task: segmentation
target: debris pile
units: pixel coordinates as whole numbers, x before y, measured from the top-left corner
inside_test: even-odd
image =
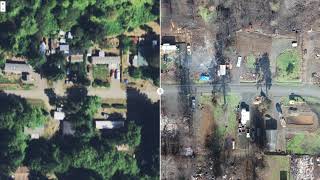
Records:
[[[295,179],[299,180],[302,179],[314,180],[314,173],[313,175],[314,167],[314,158],[310,156],[303,156],[299,157],[292,157],[291,164],[291,171],[294,178]]]

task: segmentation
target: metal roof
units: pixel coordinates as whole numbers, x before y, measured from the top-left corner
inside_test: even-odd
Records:
[[[27,72],[31,72],[33,71],[31,66],[27,64],[13,63],[5,63],[5,67],[4,70],[5,72],[18,73]]]
[[[92,56],[92,64],[116,64],[120,63],[120,56],[108,56],[104,57],[96,56]]]
[[[124,121],[95,121],[96,127],[98,129],[111,129],[120,128],[124,126]]]

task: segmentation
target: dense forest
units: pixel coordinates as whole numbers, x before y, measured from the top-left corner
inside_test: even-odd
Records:
[[[142,165],[146,160],[140,161],[142,154],[135,151],[144,152],[141,141],[145,141],[141,136],[146,129],[131,120],[121,130],[110,133],[103,133],[96,130],[94,126],[93,116],[101,105],[101,98],[94,96],[88,96],[86,88],[76,87],[67,90],[67,95],[58,100],[64,105],[64,110],[66,114],[65,120],[71,123],[75,131],[74,135],[65,136],[59,131],[50,139],[43,138],[32,140],[24,132],[25,127],[33,128],[44,125],[51,114],[40,107],[31,104],[21,97],[0,93],[0,179],[8,179],[19,166],[27,166],[30,171],[29,179],[46,179],[49,174],[58,179],[67,180],[75,179],[80,180],[129,179],[159,179],[159,165],[152,166],[152,158],[155,153],[151,154],[147,165]],[[57,38],[59,30],[70,31],[74,38],[69,42],[71,50],[75,49],[83,53],[93,44],[100,44],[108,36],[121,36],[125,32],[131,31],[140,26],[150,21],[157,20],[159,2],[155,0],[9,0],[7,4],[7,13],[0,13],[0,60],[2,64],[7,56],[22,56],[27,58],[29,63],[45,77],[53,81],[61,79],[66,76],[65,65],[66,67],[65,55],[60,53],[52,54],[45,57],[38,48],[44,39]],[[117,150],[116,145],[128,144],[131,152],[122,152]],[[145,166],[155,170],[147,172]]]
[[[74,135],[64,135],[59,132],[50,139],[43,138],[32,140],[28,135],[24,134],[24,127],[34,128],[44,124],[48,119],[49,113],[40,107],[31,105],[24,99],[14,95],[9,95],[2,93],[0,99],[0,129],[1,139],[0,148],[1,152],[0,157],[0,179],[9,179],[9,176],[20,166],[27,166],[30,170],[30,179],[47,179],[47,175],[54,175],[59,179],[68,179],[72,177],[75,179],[91,180],[120,179],[158,179],[158,170],[148,172],[140,168],[140,163],[137,159],[144,158],[145,154],[135,157],[134,152],[136,148],[141,149],[141,127],[137,125],[133,121],[129,121],[124,128],[118,131],[106,132],[100,132],[95,129],[93,121],[93,116],[101,105],[101,101],[99,97],[95,96],[88,96],[86,88],[74,87],[67,90],[67,96],[59,100],[67,109],[65,121],[71,122],[73,128],[75,132]],[[116,150],[116,145],[127,144],[133,152],[124,152]],[[148,168],[158,168],[157,162],[153,165]]]
[[[39,52],[39,47],[40,41],[44,38],[48,38],[53,37],[57,34],[59,30],[67,31],[71,31],[75,38],[71,41],[71,46],[75,46],[78,50],[84,50],[94,43],[99,43],[107,36],[117,36],[127,31],[131,31],[135,28],[148,22],[158,18],[159,2],[154,0],[30,0],[11,0],[7,2],[7,13],[0,13],[0,52],[2,59],[6,53],[20,56],[24,56],[28,58],[31,65],[35,66],[39,66],[44,62]]]

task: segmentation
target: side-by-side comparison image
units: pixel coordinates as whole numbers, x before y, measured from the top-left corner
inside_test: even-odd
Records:
[[[320,179],[320,23],[320,0],[137,0],[0,0],[0,180],[316,180]]]

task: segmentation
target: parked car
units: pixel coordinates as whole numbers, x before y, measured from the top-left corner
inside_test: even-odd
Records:
[[[242,60],[242,56],[238,56],[236,67],[240,67],[241,65]]]
[[[276,109],[278,113],[282,114],[282,111],[280,103],[276,103]]]
[[[196,100],[194,96],[192,96],[191,99],[191,105],[192,109],[195,109],[196,107]]]

